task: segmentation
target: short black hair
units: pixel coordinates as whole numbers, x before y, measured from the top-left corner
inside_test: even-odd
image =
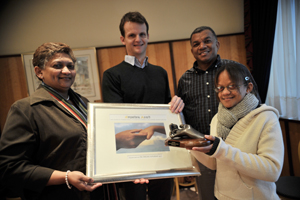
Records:
[[[199,27],[198,27],[194,30],[190,36],[190,44],[192,41],[191,40],[193,35],[197,33],[199,33],[205,30],[210,30],[213,34],[217,41],[217,36],[212,28],[207,26],[201,26]]]

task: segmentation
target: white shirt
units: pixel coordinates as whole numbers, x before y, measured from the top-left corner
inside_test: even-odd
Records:
[[[136,66],[143,69],[146,65],[147,66],[148,61],[148,57],[145,58],[143,64],[141,64],[135,56],[125,55],[125,62],[133,66]]]

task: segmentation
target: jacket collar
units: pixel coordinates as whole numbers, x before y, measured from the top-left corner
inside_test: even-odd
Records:
[[[30,97],[30,105],[31,105],[44,101],[50,101],[55,102],[55,99],[40,85],[37,89]]]

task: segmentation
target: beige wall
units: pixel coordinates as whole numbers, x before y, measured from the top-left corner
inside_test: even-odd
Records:
[[[139,11],[145,16],[150,26],[149,32],[150,36],[150,42],[183,39],[188,38],[192,31],[197,27],[203,25],[211,26],[215,30],[218,35],[236,33],[240,33],[244,31],[243,10],[243,0],[138,0],[35,0],[5,0],[8,2],[0,4],[0,55],[8,55],[32,52],[42,43],[50,41],[68,43],[72,48],[91,47],[89,46],[101,47],[121,45],[119,38],[120,34],[118,28],[121,17],[128,11]]]

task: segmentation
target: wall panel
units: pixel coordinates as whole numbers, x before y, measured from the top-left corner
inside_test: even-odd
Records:
[[[228,59],[236,61],[246,66],[247,66],[246,56],[245,41],[245,36],[242,34],[238,35],[236,35],[222,36],[218,37],[218,39],[220,43],[220,47],[218,52],[220,55],[222,59]]]
[[[179,41],[172,41],[148,44],[147,54],[150,63],[161,66],[168,72],[169,83],[170,87],[171,95],[175,95],[176,88],[180,77],[187,69],[191,68],[194,61],[195,60],[190,49],[189,39]],[[8,85],[8,87],[2,89],[5,94],[5,98],[1,112],[1,130],[5,120],[7,112],[13,102],[28,95],[27,92],[26,78],[21,59],[21,56],[8,56],[0,58],[1,70],[1,75],[0,83],[4,83],[1,85]],[[221,46],[219,51],[222,58],[232,59],[242,63],[247,63],[244,61],[246,54],[244,44],[244,35],[240,34],[227,36],[220,36],[217,38],[221,41]],[[107,69],[118,64],[123,61],[126,54],[126,50],[124,46],[98,48],[97,51],[98,68],[100,83],[101,83],[103,76],[103,72]],[[174,66],[171,65],[173,61]]]
[[[192,67],[195,60],[191,52],[191,48],[189,40],[184,40],[186,41],[180,41],[172,42],[172,49],[173,53],[174,65],[176,81],[176,86],[178,86],[178,82],[180,78],[185,72],[186,71]]]
[[[2,132],[6,118],[8,112],[11,106],[16,100],[21,99],[27,96],[28,96],[27,91],[27,85],[24,67],[23,68],[21,56],[11,56],[9,57],[1,57],[0,60],[0,77],[1,75],[0,82],[1,87],[0,91],[1,95],[0,102],[0,120],[1,132]]]
[[[99,74],[100,84],[100,87],[102,84],[102,80],[104,71],[120,63],[124,60],[124,56],[126,55],[126,51],[125,47],[114,47],[110,48],[105,48],[97,49],[98,70]],[[101,92],[101,100],[96,102],[103,102],[102,94],[102,90],[100,88]]]
[[[287,140],[285,128],[286,128],[285,126],[285,122],[282,120],[280,120],[280,124],[282,132],[284,144],[284,164],[282,169],[281,176],[290,176],[289,160],[288,153],[287,144]]]
[[[154,44],[149,44],[148,47],[147,51],[147,55],[149,58],[149,63],[163,67],[167,72],[168,73],[169,85],[172,98],[173,97],[175,93],[174,86],[173,72],[171,63],[171,59],[170,52],[169,43],[158,43]]]
[[[176,86],[181,75],[190,68],[195,60],[191,52],[191,48],[188,39],[184,40],[149,44],[148,46],[147,53],[150,63],[161,66],[168,72],[169,83],[172,96],[175,94],[174,85]],[[18,56],[12,56],[0,57],[0,83],[1,87],[0,110],[0,127],[2,132],[8,111],[13,102],[27,96],[27,87],[26,78],[21,56],[17,55]],[[300,176],[300,166],[298,158],[297,149],[298,142],[300,141],[300,123],[296,121],[287,121],[289,133],[286,133],[285,124],[285,120],[280,119],[280,124],[282,129],[285,146],[285,155],[282,175],[291,175],[289,162],[292,166],[293,172],[296,176]],[[239,35],[219,36],[218,38],[221,44],[219,51],[221,58],[232,59],[246,65],[246,56],[244,44],[244,35],[240,34]],[[126,53],[125,47],[116,47],[98,48],[97,52],[98,68],[100,80],[101,81],[105,70],[122,62]],[[287,148],[291,148],[291,163],[289,160]],[[289,139],[290,146],[287,145],[287,140]]]
[[[291,121],[293,122],[289,122],[290,145],[291,151],[291,157],[293,165],[293,171],[295,176],[299,176],[300,178],[300,163],[298,155],[298,144],[300,140],[300,124],[299,122]]]

